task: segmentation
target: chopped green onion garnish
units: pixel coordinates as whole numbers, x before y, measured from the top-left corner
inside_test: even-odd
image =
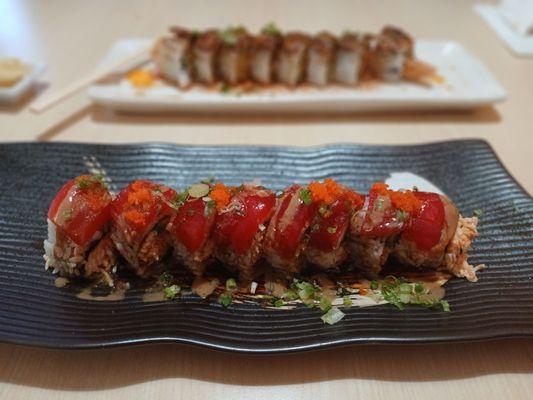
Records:
[[[353,306],[352,305],[352,301],[348,296],[344,296],[343,299],[343,305],[347,307]]]
[[[299,193],[299,196],[305,205],[310,205],[312,202],[312,198],[310,190],[306,189],[301,189]]]
[[[284,301],[280,299],[278,299],[274,302],[274,306],[277,307],[282,307],[284,305]]]
[[[225,285],[227,290],[233,290],[237,289],[237,284],[235,279],[234,278],[230,278],[226,280],[226,284]]]
[[[328,227],[327,230],[328,233],[333,234],[337,231],[337,228],[335,227]]]
[[[330,325],[332,325],[340,321],[345,315],[343,312],[336,307],[331,307],[328,312],[321,317],[321,318],[325,324],[326,323]]]
[[[164,288],[164,292],[165,298],[169,299],[170,300],[174,299],[181,289],[178,285],[172,285]]]
[[[269,22],[262,28],[262,32],[268,33],[268,34],[272,35],[277,36],[281,34],[279,29],[277,27],[274,22]]]
[[[483,209],[476,209],[473,211],[473,215],[479,218],[480,217],[483,215]]]
[[[222,306],[226,307],[226,308],[230,306],[232,302],[232,297],[230,294],[224,293],[219,296],[218,301]]]
[[[373,290],[377,290],[378,288],[378,282],[376,281],[371,281],[370,286],[371,289]]]
[[[322,311],[326,312],[330,310],[332,306],[330,300],[324,297],[323,296],[320,300],[319,307]]]
[[[188,192],[190,196],[196,198],[200,198],[208,195],[210,190],[210,186],[204,183],[199,183],[191,186],[188,190]]]

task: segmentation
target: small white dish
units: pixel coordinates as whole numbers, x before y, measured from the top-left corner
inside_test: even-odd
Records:
[[[345,112],[434,109],[468,109],[505,100],[506,92],[494,78],[483,64],[459,44],[449,41],[419,40],[416,45],[417,57],[435,66],[438,74],[443,78],[443,83],[436,84],[430,88],[406,82],[395,84],[380,83],[372,86],[359,88],[329,87],[322,89],[306,87],[293,90],[263,90],[244,94],[232,91],[228,94],[199,88],[183,91],[169,84],[161,83],[142,90],[135,88],[123,77],[108,83],[101,83],[90,86],[88,96],[96,103],[120,111],[153,112]],[[100,65],[101,67],[128,52],[146,44],[149,39],[125,39],[115,43]]]
[[[22,96],[25,93],[30,89],[35,82],[39,75],[43,73],[47,66],[43,63],[34,63],[28,62],[23,60],[24,64],[28,65],[31,69],[29,73],[22,77],[22,79],[12,86],[8,87],[0,87],[0,104],[12,104],[17,102]]]
[[[518,56],[525,57],[533,57],[533,35],[521,35],[518,30],[513,29],[503,16],[496,6],[484,4],[477,4],[473,6],[475,10],[495,32],[511,51]]]

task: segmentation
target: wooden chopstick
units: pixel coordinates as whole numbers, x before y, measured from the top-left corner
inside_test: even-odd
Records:
[[[36,113],[41,113],[65,100],[74,94],[86,88],[93,83],[105,77],[117,69],[125,66],[139,59],[137,64],[149,60],[149,54],[152,47],[152,43],[134,52],[127,55],[102,69],[98,69],[71,83],[67,86],[40,99],[30,106],[30,110]]]

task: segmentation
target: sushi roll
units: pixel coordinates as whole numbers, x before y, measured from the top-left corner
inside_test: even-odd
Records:
[[[215,243],[212,236],[218,209],[224,207],[229,203],[231,196],[231,189],[221,184],[199,183],[193,185],[178,196],[174,202],[178,208],[168,225],[167,229],[170,234],[176,259],[190,270],[196,276],[202,276],[206,268],[214,259]]]
[[[170,238],[165,228],[173,212],[171,201],[176,195],[173,189],[144,180],[139,180],[133,182],[121,191],[111,204],[111,216],[112,220],[111,237],[117,249],[127,262],[130,268],[139,276],[148,277],[155,273],[157,264],[163,259],[170,247]]]
[[[290,87],[294,87],[304,80],[307,61],[307,48],[309,40],[308,36],[305,34],[297,32],[287,34],[283,37],[278,54],[277,67],[277,81]]]
[[[253,81],[264,85],[271,84],[273,80],[273,72],[276,61],[276,53],[281,40],[281,34],[274,24],[269,24],[265,26],[260,34],[252,37],[250,47],[250,75]]]
[[[445,196],[434,193],[414,192],[415,197],[421,202],[419,208],[412,214],[409,226],[405,228],[393,251],[393,257],[402,264],[417,268],[436,269],[443,268],[458,276],[463,276],[470,280],[476,280],[475,271],[466,261],[466,253],[473,239],[477,234],[477,217],[465,218],[461,217],[455,205]]]
[[[413,40],[409,35],[398,28],[387,26],[382,31],[375,40],[369,41],[369,57],[368,55],[369,66],[373,74],[379,79],[390,82],[396,82],[401,80],[404,74],[404,68],[407,61],[413,58]]]
[[[220,210],[216,223],[214,237],[216,245],[216,256],[219,261],[230,268],[239,272],[242,281],[252,280],[255,271],[254,267],[262,255],[262,245],[266,232],[266,227],[274,211],[276,200],[275,193],[258,185],[245,184],[238,189],[227,206]]]
[[[190,86],[192,82],[192,46],[193,34],[188,30],[178,27],[174,27],[170,29],[174,36],[160,38],[156,43],[152,51],[152,58],[160,75],[164,78],[176,84],[182,89]]]
[[[310,40],[308,52],[307,74],[306,75],[307,81],[312,84],[318,86],[324,86],[329,83],[333,64],[335,60],[336,39],[333,35],[327,32],[321,32],[315,36]]]
[[[46,269],[50,268],[61,276],[72,277],[98,278],[104,275],[110,276],[117,262],[115,249],[107,234],[110,218],[110,205],[112,198],[104,182],[99,177],[88,175],[82,175],[66,183],[57,194],[50,205],[48,213],[48,238],[44,242]]]
[[[218,59],[218,67],[219,75],[226,84],[233,85],[244,82],[248,79],[249,61],[250,37],[244,28],[240,27],[230,27],[219,32],[219,35],[222,42]]]
[[[419,201],[411,191],[400,192],[390,191],[387,185],[378,182],[374,184],[367,196],[361,209],[352,216],[346,244],[350,257],[358,267],[370,277],[377,276],[387,261],[399,238],[404,228],[409,222],[410,213],[419,208]]]
[[[314,182],[309,185],[313,201],[318,202],[319,208],[309,232],[309,239],[306,256],[309,263],[322,270],[337,270],[348,258],[348,252],[344,243],[344,239],[350,225],[350,218],[363,204],[364,197],[330,179],[325,179],[324,183]]]
[[[344,85],[354,85],[358,83],[361,72],[364,59],[365,47],[361,37],[355,34],[349,33],[345,33],[338,41],[333,74],[333,79],[337,82]]]
[[[203,84],[210,85],[215,83],[217,79],[216,68],[216,62],[221,44],[221,40],[218,31],[214,30],[209,30],[198,35],[193,45],[193,58],[194,76],[196,81]]]
[[[317,204],[312,201],[311,194],[307,187],[299,185],[293,185],[286,189],[278,200],[274,214],[269,224],[264,242],[264,253],[265,257],[272,267],[288,275],[292,275],[300,272],[303,268],[305,264],[305,252],[307,245],[306,233],[312,222],[317,212]]]

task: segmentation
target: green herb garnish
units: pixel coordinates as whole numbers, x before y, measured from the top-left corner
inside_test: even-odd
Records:
[[[226,284],[225,285],[227,290],[232,291],[236,289],[237,289],[237,284],[235,279],[234,278],[230,278],[226,280]]]
[[[232,297],[230,294],[224,293],[219,296],[218,301],[222,306],[226,308],[230,306],[232,302]]]
[[[312,198],[311,191],[308,189],[301,189],[299,193],[299,196],[305,205],[310,205],[312,202]]]
[[[274,22],[270,21],[272,22],[268,22],[262,29],[262,32],[275,36],[278,36],[282,34]]]
[[[377,290],[378,288],[378,282],[376,281],[371,281],[370,286],[371,289],[373,290]]]
[[[480,217],[482,216],[484,212],[483,209],[478,208],[473,211],[473,215],[479,218]]]
[[[284,302],[282,299],[278,299],[276,300],[275,300],[273,304],[274,304],[274,306],[279,308],[280,307],[284,306],[285,303]]]
[[[164,288],[164,292],[165,298],[170,300],[174,299],[181,289],[178,285],[172,285]]]
[[[336,233],[337,229],[336,227],[328,227],[327,230],[328,233],[332,234]]]
[[[216,203],[214,200],[210,200],[206,202],[206,203],[204,211],[204,215],[207,217],[211,215],[214,211],[216,207]]]
[[[343,305],[346,307],[351,307],[352,305],[352,301],[348,296],[344,296],[343,299]]]
[[[332,325],[340,321],[345,315],[343,312],[336,307],[332,307],[328,312],[321,317],[321,318],[325,324],[326,323],[330,325]]]
[[[220,87],[220,91],[224,94],[228,94],[230,92],[231,88],[227,83],[222,83]]]

